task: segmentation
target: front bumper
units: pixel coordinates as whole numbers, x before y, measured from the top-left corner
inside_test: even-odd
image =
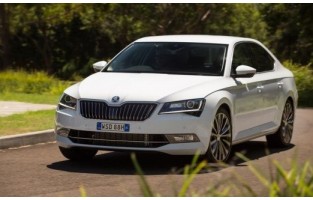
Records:
[[[80,147],[89,148],[93,148],[101,150],[122,151],[150,151],[161,152],[173,155],[194,155],[199,149],[201,154],[205,153],[205,151],[203,152],[200,150],[204,148],[200,142],[192,143],[183,143],[169,144],[161,147],[155,148],[143,148],[131,147],[111,146],[94,145],[78,144],[74,143],[68,138],[57,135],[56,138],[59,146],[66,147],[64,148]]]
[[[184,113],[158,115],[159,105],[149,119],[142,121],[120,121],[104,120],[88,119],[81,116],[79,112],[80,111],[68,109],[57,110],[56,115],[56,129],[64,128],[73,131],[89,132],[94,135],[105,132],[97,130],[97,122],[116,123],[126,123],[130,125],[130,130],[126,133],[117,133],[120,134],[131,134],[139,137],[142,135],[158,135],[162,136],[166,135],[189,134],[194,134],[199,139],[198,142],[186,142],[176,143],[168,142],[161,145],[151,146],[147,145],[141,147],[129,145],[123,145],[117,142],[112,144],[93,142],[95,143],[87,142],[78,142],[65,136],[59,135],[57,134],[56,138],[59,146],[67,148],[78,147],[92,148],[117,151],[119,150],[138,151],[154,151],[161,152],[173,155],[194,155],[198,150],[202,154],[204,154],[208,148],[209,134],[211,128],[207,118],[208,114],[203,111],[202,115],[199,117],[183,114]],[[115,132],[108,132],[112,135]]]

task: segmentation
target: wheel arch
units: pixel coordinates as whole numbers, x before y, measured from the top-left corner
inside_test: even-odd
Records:
[[[291,101],[292,105],[295,111],[297,107],[297,100],[293,94],[294,93],[290,92],[289,93],[286,99],[285,104],[287,101]]]
[[[286,102],[288,101],[292,101],[291,102],[294,108],[295,106],[294,99],[290,96],[288,97],[287,98]]]
[[[286,103],[289,98],[292,102],[295,110],[297,108],[298,104],[298,92],[296,87],[295,80],[290,78],[285,80],[284,81],[285,86],[286,84],[285,91],[285,100],[284,104]]]
[[[227,110],[230,116],[231,120],[232,128],[232,133],[234,130],[234,102],[232,94],[225,90],[220,90],[222,91],[218,91],[211,94],[206,97],[206,102],[208,102],[209,103],[205,106],[209,107],[211,118],[211,119],[214,118],[217,112],[220,108],[223,108]]]
[[[223,108],[224,109],[227,111],[231,118],[233,117],[231,117],[231,113],[232,113],[230,108],[228,104],[226,103],[224,103],[220,105],[219,109]]]

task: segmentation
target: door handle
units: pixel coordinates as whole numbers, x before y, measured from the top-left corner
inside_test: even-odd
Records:
[[[264,86],[260,85],[258,86],[257,87],[258,93],[261,93],[264,88]]]
[[[284,84],[283,82],[279,82],[277,83],[278,87],[278,88],[282,88]]]

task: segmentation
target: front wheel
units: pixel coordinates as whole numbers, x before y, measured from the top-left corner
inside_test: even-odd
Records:
[[[282,117],[281,124],[278,131],[274,134],[268,135],[266,136],[268,145],[271,147],[285,147],[289,146],[292,138],[294,121],[294,110],[292,102],[289,100],[288,100],[285,105],[282,115]]]
[[[59,147],[60,150],[64,157],[68,158],[70,160],[76,161],[80,161],[91,160],[96,154],[98,150],[96,149],[78,148],[69,148]]]
[[[210,140],[208,149],[206,153],[206,156],[209,162],[226,162],[228,159],[231,152],[232,142],[232,127],[230,115],[226,109],[222,108],[220,108],[217,112],[216,116],[215,116],[212,128]]]

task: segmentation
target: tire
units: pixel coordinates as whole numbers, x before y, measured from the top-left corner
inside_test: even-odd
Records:
[[[294,119],[295,113],[293,105],[291,100],[288,100],[285,105],[282,115],[281,124],[278,130],[275,134],[268,135],[266,136],[267,142],[269,147],[288,147],[290,144],[292,138],[293,130]]]
[[[77,148],[69,148],[59,147],[60,150],[64,157],[68,158],[70,160],[76,161],[80,161],[91,160],[96,154],[98,150],[96,149]]]
[[[206,153],[206,158],[207,158],[209,162],[227,162],[228,159],[230,155],[232,146],[232,128],[231,119],[230,115],[226,109],[222,108],[220,108],[217,112],[214,119],[210,138],[209,143],[208,149]]]

